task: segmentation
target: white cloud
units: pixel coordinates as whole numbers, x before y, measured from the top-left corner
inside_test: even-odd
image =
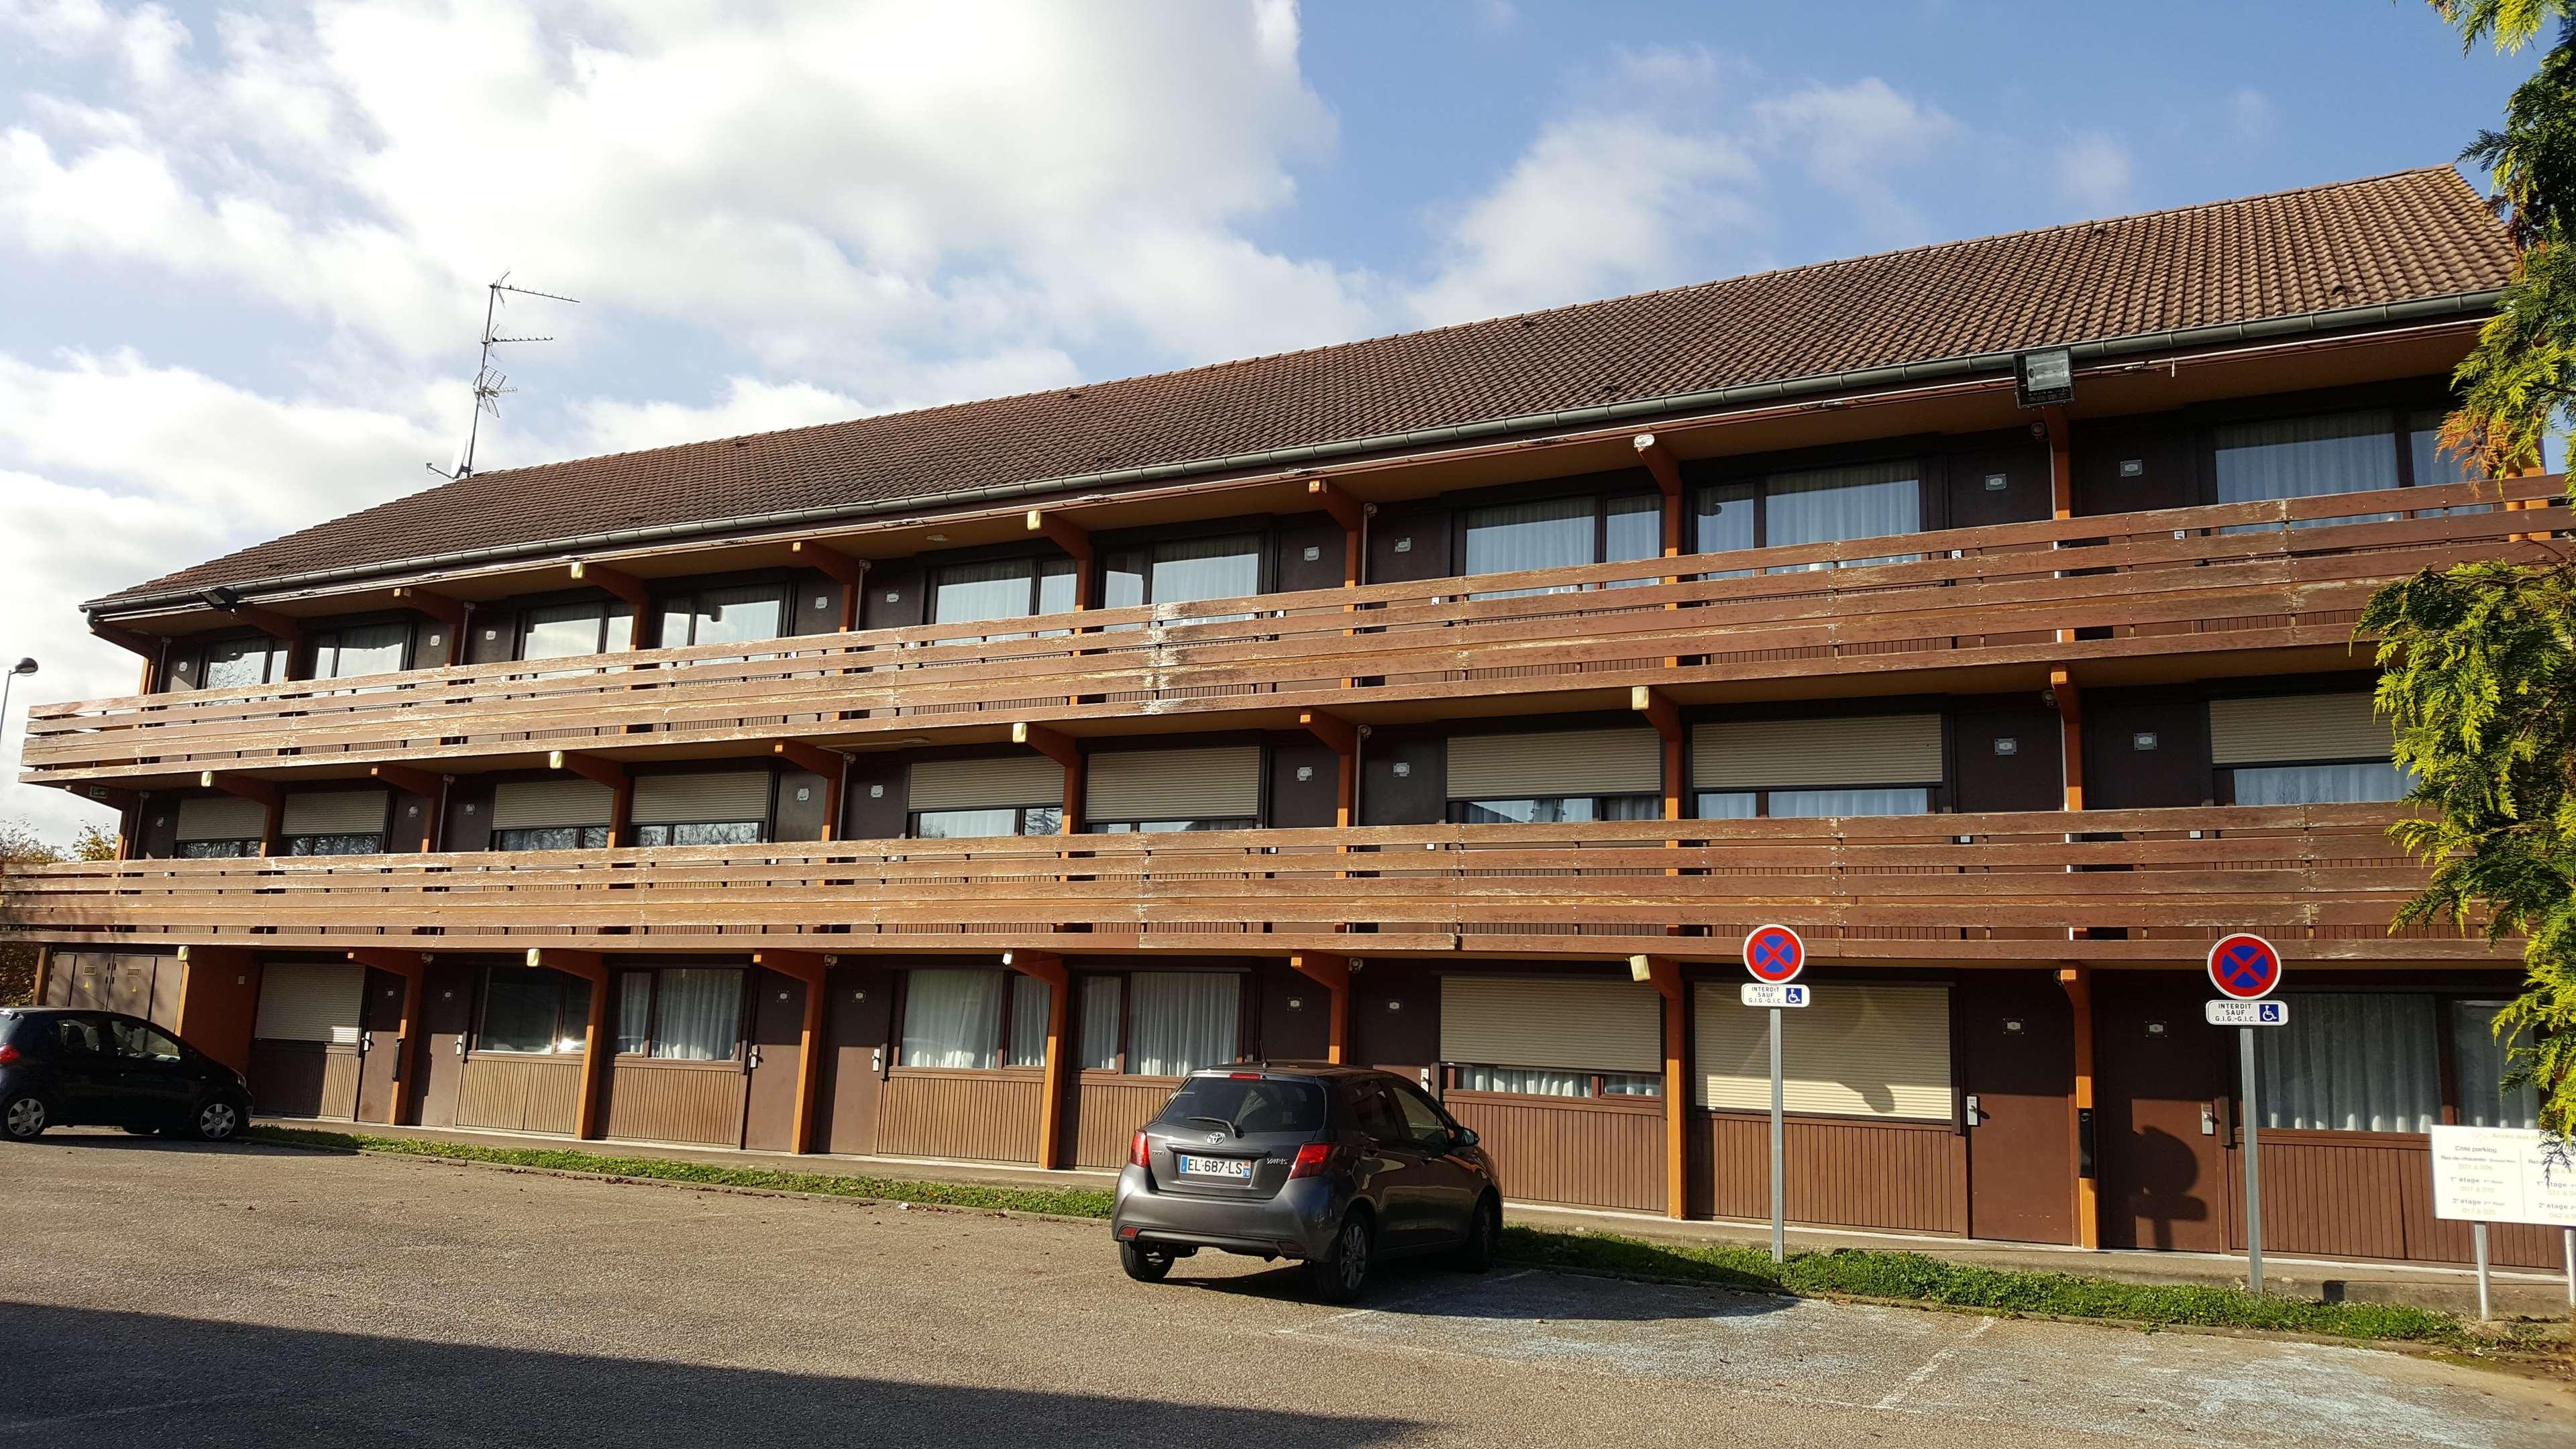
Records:
[[[1965,136],[1966,128],[1939,108],[1906,96],[1875,76],[1845,85],[1811,85],[1783,97],[1758,102],[1753,109],[1759,135],[1800,163],[1808,174],[1855,205],[1882,243],[1923,241],[1926,224],[1918,212],[1901,197],[1906,183],[1917,178],[1921,165]]]
[[[2133,183],[2133,164],[2127,147],[2112,136],[2098,131],[2075,133],[2059,145],[2052,160],[2057,188],[2066,199],[2096,215],[2117,211],[2128,203]]]
[[[2225,102],[2224,111],[2230,129],[2237,140],[2253,143],[2267,142],[2273,138],[2277,123],[2276,107],[2262,90],[2248,87],[2235,90]]]

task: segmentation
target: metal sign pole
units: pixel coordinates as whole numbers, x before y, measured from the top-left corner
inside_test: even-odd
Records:
[[[2263,1291],[2262,1243],[2258,1131],[2259,1118],[2256,1077],[2256,1030],[2240,1027],[2242,1095],[2243,1167],[2250,1292],[2259,1296]]]
[[[1777,1006],[1769,1008],[1770,1027],[1771,1110],[1770,1115],[1770,1174],[1771,1256],[1775,1263],[1785,1263],[1784,1109],[1783,1032],[1783,1009]]]
[[[2477,1287],[2479,1321],[2487,1321],[2492,1318],[2488,1223],[2478,1220],[2472,1225]]]
[[[2576,1227],[2563,1228],[2563,1260],[2567,1274],[2568,1299],[2571,1309],[2576,1309]]]

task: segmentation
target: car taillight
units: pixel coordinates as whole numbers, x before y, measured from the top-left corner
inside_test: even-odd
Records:
[[[1288,1174],[1290,1179],[1295,1179],[1321,1175],[1329,1164],[1334,1151],[1330,1144],[1319,1142],[1310,1142],[1300,1146]]]
[[[0,1066],[7,1066],[21,1060],[21,1054],[15,1047],[4,1043],[0,1043]]]
[[[1140,1129],[1133,1136],[1129,1161],[1131,1165],[1142,1167],[1150,1167],[1148,1138],[1146,1132]]]

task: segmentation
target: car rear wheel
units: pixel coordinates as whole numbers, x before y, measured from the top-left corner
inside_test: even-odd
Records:
[[[49,1110],[42,1099],[30,1094],[21,1093],[0,1101],[0,1135],[14,1141],[31,1141],[40,1136],[50,1122]]]
[[[1175,1261],[1175,1253],[1170,1249],[1122,1242],[1119,1247],[1122,1268],[1131,1279],[1147,1283],[1160,1282],[1168,1275]]]
[[[222,1142],[231,1140],[237,1136],[246,1119],[247,1113],[238,1101],[232,1098],[218,1097],[201,1104],[190,1123],[190,1134],[200,1141]]]
[[[1467,1271],[1481,1273],[1492,1268],[1498,1253],[1501,1228],[1501,1211],[1498,1199],[1490,1195],[1479,1200],[1471,1217],[1466,1237],[1455,1257],[1456,1264]]]
[[[1346,1218],[1327,1257],[1309,1262],[1306,1271],[1310,1298],[1323,1303],[1344,1303],[1356,1299],[1365,1287],[1373,1246],[1373,1227],[1366,1213],[1354,1211]]]

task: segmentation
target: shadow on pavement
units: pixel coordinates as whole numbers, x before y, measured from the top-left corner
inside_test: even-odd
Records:
[[[1047,1391],[937,1385],[486,1347],[0,1302],[0,1355],[18,1368],[0,1376],[0,1442],[108,1446],[357,1445],[392,1442],[564,1445],[669,1442],[966,1445],[1039,1442],[1054,1446],[1208,1443],[1282,1449],[1354,1449],[1388,1442],[1419,1427],[1406,1421]]]
[[[1688,1323],[1717,1318],[1746,1318],[1781,1312],[1795,1302],[1772,1294],[1732,1292],[1721,1288],[1634,1282],[1503,1263],[1483,1275],[1450,1268],[1435,1257],[1384,1263],[1372,1272],[1366,1292],[1351,1308],[1405,1316],[1526,1322]],[[1192,1276],[1193,1259],[1176,1264],[1169,1286],[1284,1301],[1304,1301],[1305,1285],[1300,1269],[1286,1265],[1253,1274],[1203,1277]]]
[[[258,1157],[306,1156],[317,1150],[273,1144],[247,1139],[221,1143],[200,1142],[190,1138],[135,1134],[112,1128],[49,1129],[39,1140],[43,1145],[97,1151],[123,1151],[153,1153],[219,1153]]]

